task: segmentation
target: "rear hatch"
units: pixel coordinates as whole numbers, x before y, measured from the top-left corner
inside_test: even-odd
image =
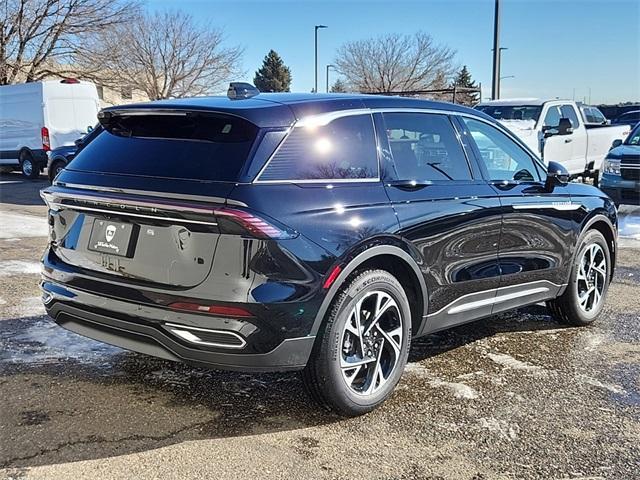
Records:
[[[259,127],[237,116],[218,113],[175,111],[149,112],[123,111],[119,114],[103,116],[100,121],[106,129],[86,146],[59,177],[55,185],[43,191],[43,197],[50,208],[51,244],[53,253],[64,262],[84,270],[119,277],[124,281],[148,283],[164,287],[189,288],[197,285],[205,280],[211,268],[216,247],[221,231],[249,231],[252,227],[243,216],[246,212],[229,205],[226,200],[247,160],[258,136]]]

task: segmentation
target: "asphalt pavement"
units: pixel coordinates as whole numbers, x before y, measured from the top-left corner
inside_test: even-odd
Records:
[[[381,409],[363,417],[345,420],[319,409],[307,398],[297,373],[255,375],[198,369],[133,353],[80,337],[58,327],[45,314],[38,295],[39,259],[46,243],[45,209],[37,192],[47,181],[28,182],[13,174],[0,177],[0,478],[57,479],[141,479],[200,478],[225,479],[539,479],[637,479],[640,475],[640,208],[622,207],[620,224],[623,229],[617,270],[603,313],[596,323],[586,328],[566,328],[554,322],[540,304],[414,340],[407,369],[393,397]]]

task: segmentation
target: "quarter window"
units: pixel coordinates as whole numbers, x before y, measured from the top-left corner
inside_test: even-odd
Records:
[[[544,120],[543,125],[547,127],[558,127],[560,122],[561,114],[560,110],[558,106],[551,106],[548,110],[545,116]]]
[[[448,117],[444,115],[416,113],[387,113],[383,115],[389,144],[393,158],[397,177],[401,180],[437,181],[442,180],[470,180],[472,177],[466,157]]]
[[[540,181],[540,177],[532,157],[514,141],[496,128],[483,122],[468,118],[462,117],[473,138],[492,181],[512,180],[521,181]]]
[[[378,179],[378,168],[377,151],[372,119],[371,115],[354,115],[338,118],[323,126],[313,126],[295,127],[277,150],[258,180],[263,181]]]

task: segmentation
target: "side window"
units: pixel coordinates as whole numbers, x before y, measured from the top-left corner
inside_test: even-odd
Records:
[[[544,119],[543,126],[548,127],[558,127],[561,116],[560,110],[557,106],[553,106],[548,109]]]
[[[599,123],[601,124],[606,122],[606,119],[602,113],[601,111],[596,108],[592,108],[592,114],[595,123]]]
[[[379,175],[376,143],[371,115],[355,115],[338,118],[323,126],[294,127],[272,158],[258,180],[330,180],[353,179],[377,179]]]
[[[496,128],[486,123],[466,117],[462,117],[473,138],[492,181],[508,180],[527,181],[540,181],[540,177],[534,161],[530,155],[508,136]]]
[[[577,115],[573,106],[569,105],[562,105],[560,109],[561,111],[562,118],[567,118],[570,120],[571,124],[574,129],[580,126],[579,121]]]
[[[394,162],[397,177],[401,180],[419,180],[423,181],[452,180],[470,180],[472,177],[466,157],[449,118],[445,115],[421,113],[385,113],[383,117],[389,143]]]

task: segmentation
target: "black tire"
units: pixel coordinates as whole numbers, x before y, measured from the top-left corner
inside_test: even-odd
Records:
[[[372,411],[384,402],[391,394],[403,373],[407,360],[411,338],[411,316],[409,303],[403,287],[394,276],[383,270],[365,270],[352,275],[337,295],[326,317],[307,365],[301,374],[309,395],[322,406],[344,416],[358,416]],[[354,350],[362,352],[362,359],[368,352],[370,363],[361,367],[353,375],[350,388],[340,366],[343,356],[348,354],[345,350],[350,342],[347,336],[351,335],[358,341],[354,333],[347,330],[347,321],[352,325],[352,313],[362,299],[363,334],[359,337],[369,343],[380,333],[373,348],[362,345],[360,350],[353,346]],[[394,339],[393,345],[378,326],[366,333],[369,318],[365,309],[377,304],[378,295],[385,302],[380,309],[388,316],[381,319],[378,323],[388,322],[389,328],[401,333],[401,338]],[[373,385],[371,393],[354,391],[354,384],[360,377],[367,378],[371,375],[374,382],[363,382],[362,388]],[[395,306],[390,307],[386,296],[394,300]],[[383,377],[382,368],[388,368],[386,378]],[[380,366],[380,379],[375,375]],[[375,355],[379,360],[371,360]]]
[[[23,176],[27,178],[32,180],[38,178],[40,174],[40,167],[36,163],[31,152],[27,151],[21,151],[19,160],[20,164],[20,168]]]
[[[61,170],[66,167],[66,162],[63,160],[54,160],[51,165],[48,172],[48,175],[50,182],[54,182],[53,181],[59,172]]]
[[[594,322],[603,307],[610,282],[611,270],[611,257],[607,241],[598,230],[589,230],[582,238],[572,265],[571,276],[567,287],[561,296],[546,303],[553,317],[560,323],[577,326],[584,326]],[[596,280],[595,288],[602,284],[602,290],[601,297],[597,304],[593,301],[591,310],[581,309],[579,297],[579,289],[585,292],[589,285],[586,280],[580,280],[580,264],[585,261],[585,252],[594,245],[598,246],[602,253],[602,257],[606,263],[605,267],[604,282],[602,282],[600,274]]]

